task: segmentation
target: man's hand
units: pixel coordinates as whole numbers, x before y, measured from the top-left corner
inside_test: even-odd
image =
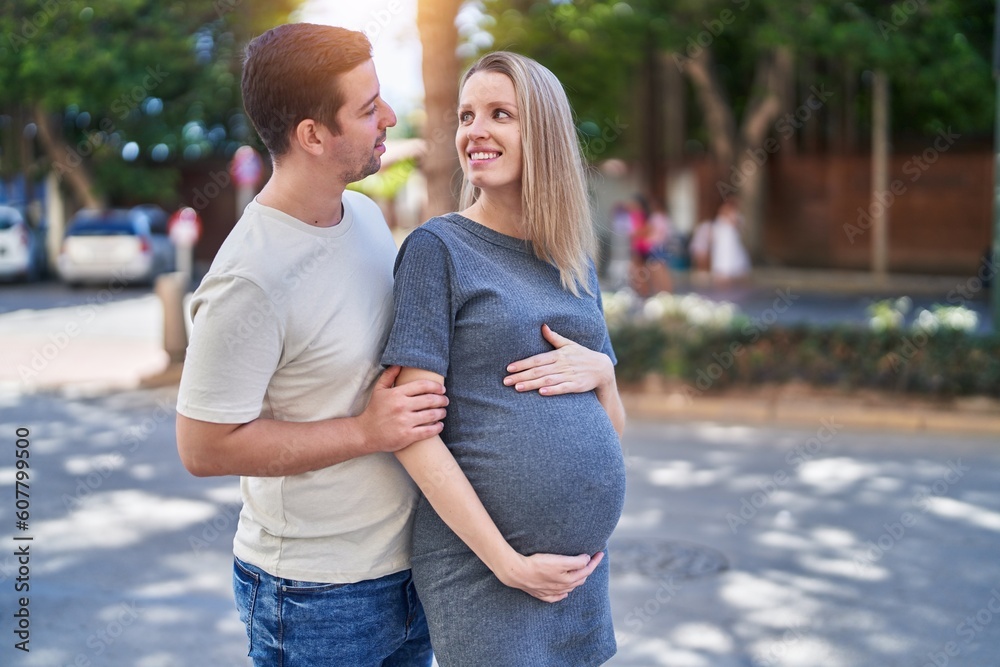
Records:
[[[555,333],[546,325],[542,326],[542,335],[556,349],[512,363],[506,369],[511,374],[505,377],[504,384],[513,387],[519,392],[538,390],[541,395],[552,395],[587,392],[614,382],[614,368],[610,358],[604,353],[591,350]]]
[[[501,567],[495,572],[501,582],[510,587],[517,588],[544,602],[557,602],[567,597],[572,590],[584,584],[603,559],[605,553],[601,552],[592,557],[586,554],[572,557],[548,554],[537,554],[527,557],[517,555],[516,559]]]
[[[442,420],[446,417],[445,407],[449,402],[442,384],[426,380],[413,381],[398,387],[393,386],[401,367],[393,366],[384,371],[376,383],[367,407],[357,418],[367,447],[372,452],[394,452],[411,444],[439,434],[443,428]]]

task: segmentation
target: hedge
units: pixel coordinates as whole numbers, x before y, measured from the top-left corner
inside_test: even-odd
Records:
[[[682,319],[640,318],[609,318],[609,329],[618,360],[617,373],[622,382],[639,382],[652,373],[669,380],[685,382],[702,392],[732,387],[800,381],[812,385],[850,390],[863,388],[914,393],[943,397],[977,394],[1000,397],[1000,335],[985,336],[952,329],[927,330],[892,328],[878,330],[855,325],[824,327],[810,325],[760,327],[739,316],[722,326],[698,326]]]

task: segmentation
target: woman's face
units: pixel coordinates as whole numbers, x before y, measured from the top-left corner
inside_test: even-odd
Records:
[[[468,79],[461,90],[458,110],[459,124],[456,136],[456,145],[463,170],[468,181],[485,193],[510,188],[520,188],[522,173],[522,153],[519,114],[514,86],[510,78],[498,72],[482,71],[474,74]]]

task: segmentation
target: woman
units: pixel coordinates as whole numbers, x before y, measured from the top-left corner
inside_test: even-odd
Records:
[[[382,362],[404,366],[397,382],[430,377],[445,382],[451,402],[443,433],[396,453],[424,493],[414,524],[413,577],[428,617],[435,653],[442,667],[588,666],[602,664],[616,652],[608,596],[608,562],[601,557],[624,504],[625,475],[619,437],[625,420],[613,373],[613,355],[604,321],[592,257],[595,246],[581,158],[568,102],[558,80],[537,62],[503,51],[483,56],[463,77],[456,142],[465,178],[462,212],[430,220],[408,236],[397,259],[395,321]]]

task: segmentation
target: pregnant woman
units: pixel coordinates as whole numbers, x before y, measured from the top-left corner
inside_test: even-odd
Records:
[[[429,220],[409,236],[396,259],[395,320],[382,363],[403,365],[398,383],[429,377],[444,382],[451,402],[443,433],[396,453],[423,492],[414,523],[413,576],[429,622],[435,655],[442,667],[585,667],[605,663],[616,651],[609,603],[607,559],[601,559],[624,504],[625,474],[619,438],[625,418],[613,374],[613,354],[602,313],[598,283],[592,259],[594,241],[582,161],[568,102],[559,81],[538,62],[502,51],[483,56],[463,78],[456,143],[465,178],[462,211]]]

